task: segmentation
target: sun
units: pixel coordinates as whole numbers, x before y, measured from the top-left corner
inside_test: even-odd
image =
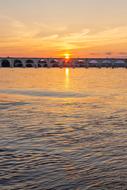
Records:
[[[65,53],[64,56],[66,60],[69,60],[71,56],[71,54],[69,53]]]

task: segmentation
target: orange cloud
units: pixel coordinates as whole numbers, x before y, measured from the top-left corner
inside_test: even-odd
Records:
[[[92,56],[91,52],[94,52],[98,56],[113,55],[124,56],[126,55],[127,43],[127,26],[123,26],[119,27],[105,29],[98,31],[94,32],[94,30],[90,29],[83,29],[79,31],[75,32],[70,32],[69,27],[66,26],[54,25],[53,24],[49,26],[43,23],[37,23],[27,24],[15,19],[2,16],[0,18],[1,25],[0,38],[0,48],[1,56],[5,55],[9,55],[30,56],[59,56],[65,52],[72,52],[74,56]],[[106,52],[113,52],[109,55]],[[124,55],[119,53],[120,52],[124,52]]]

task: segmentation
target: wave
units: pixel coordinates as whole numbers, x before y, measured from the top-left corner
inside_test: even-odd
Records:
[[[49,91],[33,90],[27,90],[11,89],[2,89],[4,90],[0,90],[0,93],[3,94],[12,94],[19,95],[30,96],[49,97],[64,98],[79,98],[91,96],[88,94],[87,94],[69,91],[68,93],[68,91],[64,92],[60,91],[61,92],[57,91]]]

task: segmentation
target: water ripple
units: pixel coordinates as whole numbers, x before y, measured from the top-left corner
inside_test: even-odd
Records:
[[[0,93],[9,94],[15,94],[19,95],[34,96],[45,97],[64,98],[72,98],[76,97],[78,98],[85,97],[89,96],[89,95],[81,93],[75,92],[60,92],[56,91],[58,92],[50,91],[44,91],[40,90],[42,91],[34,90],[21,90],[8,89],[4,90],[0,90]]]
[[[64,92],[60,87],[61,83],[52,77],[48,79],[47,86],[48,91],[43,86],[41,90],[30,88],[31,82],[30,78],[26,81],[26,75],[22,73],[27,84],[27,88],[21,85],[21,90],[17,89],[10,89],[7,83],[2,91],[0,89],[0,190],[88,190],[127,190],[127,108],[126,103],[127,99],[125,94],[127,93],[126,86],[126,74],[123,75],[123,82],[118,83],[120,71],[111,72],[105,70],[104,81],[99,80],[102,76],[103,70],[97,75],[98,71],[91,70],[91,75],[86,73],[85,77],[81,72],[85,72],[80,69],[80,73],[75,73],[70,82],[73,87]],[[44,81],[43,76],[46,71],[42,75],[38,76],[38,71],[33,70],[34,76]],[[21,82],[17,75],[18,69],[13,72],[13,77],[17,76],[16,82]],[[50,88],[51,84],[55,85],[59,88],[52,90]],[[109,78],[113,79],[111,84]],[[82,80],[78,80],[77,86],[77,79],[82,78]],[[113,78],[118,72],[118,75]],[[10,76],[10,81],[13,79]]]

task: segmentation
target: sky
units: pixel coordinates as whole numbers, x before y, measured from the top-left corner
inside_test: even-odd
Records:
[[[73,57],[127,57],[127,0],[0,0],[0,56],[8,56],[31,57],[61,57],[68,53]]]

